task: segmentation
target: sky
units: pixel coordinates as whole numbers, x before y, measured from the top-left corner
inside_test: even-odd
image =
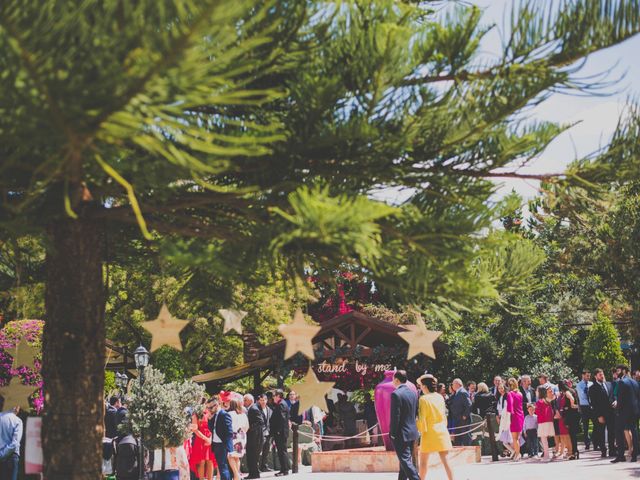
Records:
[[[613,87],[606,90],[612,95],[602,96],[574,96],[563,94],[554,94],[531,112],[531,119],[563,123],[579,123],[555,139],[547,148],[540,157],[518,171],[522,173],[553,173],[562,172],[569,163],[575,159],[588,155],[607,143],[616,127],[619,118],[629,97],[640,97],[640,34],[622,43],[591,55],[578,75],[582,77],[606,71],[615,66],[608,78],[612,80],[624,74],[624,78]],[[470,2],[484,9],[483,24],[496,24],[496,28],[489,33],[481,46],[483,54],[496,55],[499,51],[504,12],[509,11],[512,6],[519,4],[519,0],[474,0]],[[499,181],[498,198],[514,190],[527,199],[534,197],[538,192],[539,181],[509,179]]]

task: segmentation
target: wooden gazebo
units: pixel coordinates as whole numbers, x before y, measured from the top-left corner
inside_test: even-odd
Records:
[[[311,339],[315,351],[320,353],[317,362],[338,357],[345,359],[353,358],[357,354],[357,358],[375,360],[372,356],[376,347],[382,346],[404,348],[408,344],[397,334],[408,330],[402,326],[393,324],[356,311],[353,311],[321,323],[321,330]],[[245,352],[244,364],[195,376],[194,381],[208,384],[214,389],[228,382],[249,376],[253,376],[254,391],[261,391],[263,383],[268,376],[275,376],[281,382],[280,372],[284,365],[285,339],[269,345],[251,349],[249,355]],[[437,354],[447,348],[442,342],[436,341],[434,345]]]

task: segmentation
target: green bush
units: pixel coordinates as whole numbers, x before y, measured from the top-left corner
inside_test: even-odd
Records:
[[[620,363],[626,363],[626,360],[622,352],[619,335],[608,314],[602,309],[600,309],[595,320],[590,329],[584,345],[584,367],[592,371],[596,368],[601,368],[607,372]]]

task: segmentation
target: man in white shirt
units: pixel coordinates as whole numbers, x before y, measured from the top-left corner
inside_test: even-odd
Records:
[[[17,480],[20,455],[20,444],[23,433],[23,421],[15,414],[20,410],[16,407],[15,409],[11,409],[0,413],[0,479],[5,480]],[[4,406],[4,398],[0,397],[0,411]]]
[[[583,436],[586,450],[590,450],[591,439],[589,435],[589,424],[592,419],[592,410],[589,399],[589,389],[594,383],[590,381],[591,373],[586,369],[582,371],[582,378],[576,385],[579,403],[579,408],[581,416],[581,420],[583,431]]]

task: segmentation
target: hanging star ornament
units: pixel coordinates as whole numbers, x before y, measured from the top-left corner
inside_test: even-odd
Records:
[[[305,322],[302,311],[299,307],[295,313],[293,319],[293,323],[280,325],[278,329],[286,341],[285,360],[290,358],[300,352],[312,360],[314,359],[314,354],[312,340],[315,335],[320,331],[321,327],[316,325],[310,325]]]
[[[4,410],[6,411],[11,408],[18,407],[27,411],[31,409],[29,402],[29,398],[38,387],[31,385],[23,385],[19,377],[13,377],[8,385],[0,389],[0,394],[4,399]]]
[[[239,310],[231,309],[220,309],[219,314],[223,317],[224,321],[223,333],[225,334],[233,330],[237,333],[241,335],[242,333],[242,326],[241,322],[243,318],[247,315],[247,312]]]
[[[35,347],[28,344],[26,337],[23,337],[17,345],[16,344],[15,351],[13,357],[13,369],[23,366],[31,368],[35,367],[34,366],[34,362],[38,349]]]
[[[398,332],[398,334],[403,340],[409,344],[407,359],[410,359],[419,354],[422,353],[432,358],[436,358],[434,347],[434,342],[439,338],[442,333],[441,331],[433,331],[427,330],[426,325],[420,319],[416,325],[402,325],[409,331],[403,332]]]
[[[179,334],[190,322],[189,320],[183,320],[174,318],[170,313],[166,304],[163,304],[159,314],[155,320],[143,322],[142,326],[152,335],[152,339],[150,351],[153,352],[164,345],[168,345],[182,352],[182,347]]]
[[[322,408],[326,404],[325,397],[331,390],[335,384],[334,382],[323,382],[319,381],[311,366],[306,375],[299,382],[292,386],[292,390],[298,394],[299,398],[299,411],[301,412],[305,411],[313,406],[318,406]]]

